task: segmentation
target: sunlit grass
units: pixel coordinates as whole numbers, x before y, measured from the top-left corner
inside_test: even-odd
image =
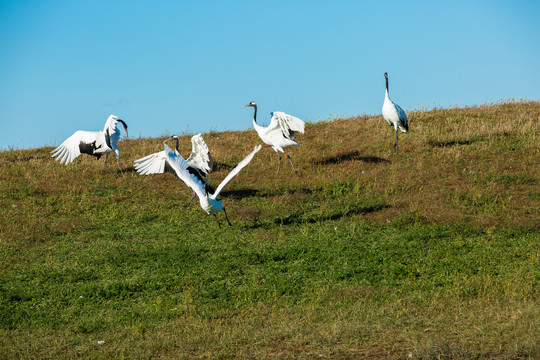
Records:
[[[119,143],[125,176],[114,179],[97,160],[85,156],[63,167],[49,157],[50,148],[0,152],[0,346],[2,358],[295,358],[536,358],[540,356],[538,330],[540,323],[538,283],[540,207],[538,125],[540,102],[512,102],[485,106],[410,112],[410,133],[400,135],[400,155],[392,152],[393,132],[380,117],[362,117],[307,124],[305,135],[298,137],[301,146],[290,151],[300,176],[296,178],[286,161],[277,177],[277,155],[266,146],[222,193],[233,226],[219,229],[214,219],[203,212],[196,202],[189,208],[190,190],[170,175],[140,177],[133,170],[132,161],[162,148],[162,139],[134,139]],[[211,177],[217,184],[259,141],[254,131],[203,134],[218,167]],[[189,136],[182,136],[180,152],[187,156],[190,150]]]

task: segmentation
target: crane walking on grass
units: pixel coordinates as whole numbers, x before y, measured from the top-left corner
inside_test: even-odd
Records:
[[[271,113],[271,121],[268,127],[258,125],[256,121],[257,111],[257,104],[252,100],[250,103],[243,106],[242,108],[249,107],[253,107],[254,109],[253,125],[259,136],[263,142],[271,146],[278,155],[278,165],[277,174],[279,175],[281,160],[281,156],[279,152],[283,152],[290,162],[294,173],[298,175],[290,157],[282,148],[293,145],[296,146],[300,145],[295,140],[296,132],[304,133],[304,122],[300,119],[282,112],[275,112]]]
[[[386,90],[385,97],[382,109],[382,114],[384,118],[388,123],[390,125],[394,127],[396,133],[395,140],[395,144],[396,154],[398,151],[398,129],[404,132],[408,132],[408,123],[406,114],[400,106],[396,104],[389,98],[388,83],[388,75],[385,71],[386,86]]]
[[[198,172],[205,176],[213,170],[213,160],[209,150],[201,134],[198,134],[191,137],[192,146],[192,150],[191,154],[186,161],[189,165],[189,172]],[[134,167],[139,174],[143,175],[167,173],[171,174],[176,177],[178,177],[176,173],[172,168],[166,155],[165,150],[152,154],[134,161]],[[174,152],[177,156],[182,157],[179,153],[179,138],[177,135],[173,135],[164,141],[164,145],[168,140],[176,140],[175,148]],[[193,195],[187,206],[191,204],[196,195],[194,191],[192,191]],[[207,185],[208,179],[201,177]]]
[[[168,162],[178,178],[193,190],[199,198],[200,206],[209,214],[214,215],[219,227],[221,226],[216,214],[223,210],[228,224],[231,225],[221,199],[219,201],[217,198],[224,187],[232,178],[240,172],[240,170],[248,164],[256,153],[261,149],[261,145],[256,146],[250,154],[234,167],[232,171],[227,176],[219,185],[214,193],[210,194],[209,190],[206,183],[199,173],[190,171],[190,166],[187,161],[183,159],[180,155],[172,150],[165,144],[164,149]]]
[[[55,149],[51,152],[51,156],[57,160],[62,164],[69,164],[82,153],[88,154],[99,158],[103,155],[105,155],[104,165],[111,174],[116,177],[107,165],[107,159],[110,153],[115,153],[118,167],[123,175],[119,160],[119,151],[117,144],[120,138],[120,132],[118,127],[118,123],[122,124],[126,133],[126,138],[128,135],[126,123],[115,115],[111,114],[107,120],[103,131],[88,131],[78,130]]]

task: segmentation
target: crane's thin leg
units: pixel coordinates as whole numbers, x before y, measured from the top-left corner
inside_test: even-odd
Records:
[[[123,177],[124,175],[124,174],[120,166],[119,157],[117,157],[117,162],[118,168],[119,168],[122,175]]]
[[[225,208],[223,208],[224,214],[225,212],[226,219],[229,225],[229,226],[233,226],[232,225],[229,220],[226,212]]]
[[[185,207],[189,207],[192,202],[196,196],[196,194],[197,193],[193,192],[191,200],[189,201],[187,205],[185,205]]]
[[[216,215],[217,214],[213,214],[218,224],[219,228],[221,228],[220,222],[219,221]]]
[[[106,157],[104,163],[103,163],[106,169],[112,174],[115,179],[116,179],[116,176],[111,170],[108,166],[107,163],[108,154],[106,154]]]
[[[281,161],[281,157],[278,151],[276,151],[276,152],[278,156],[278,164],[277,175],[279,175]]]
[[[296,175],[298,175],[298,173],[293,164],[290,156],[291,155],[285,154],[286,158],[287,157],[291,164],[293,170]]]
[[[398,130],[396,129],[395,145],[396,153],[398,153]]]

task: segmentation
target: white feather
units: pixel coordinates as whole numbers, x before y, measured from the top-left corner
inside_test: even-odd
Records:
[[[139,174],[144,175],[157,174],[164,173],[165,169],[165,165],[167,157],[164,150],[157,153],[151,154],[145,157],[135,160],[135,164],[134,167]]]
[[[51,156],[57,160],[60,160],[60,163],[66,165],[74,161],[81,154],[80,149],[80,144],[85,144],[87,145],[94,144],[95,148],[95,154],[104,154],[112,152],[114,151],[106,146],[104,134],[100,131],[96,132],[79,130],[69,137],[64,142],[51,152]]]
[[[261,149],[261,145],[257,145],[259,146],[255,146],[254,150],[239,163],[238,163],[222,182],[220,183],[215,192],[211,197],[215,199],[219,195],[221,191],[228,182],[235,176],[239,173],[241,169],[247,165],[252,159],[257,152]]]
[[[268,131],[274,131],[279,129],[285,138],[289,139],[294,140],[294,133],[297,132],[304,133],[305,123],[300,119],[280,111],[275,112],[271,113],[271,121],[268,127]]]
[[[109,135],[111,138],[111,142],[113,138],[117,141],[119,140],[120,136],[120,132],[118,126],[119,121],[118,116],[111,114],[108,118],[104,127],[103,133],[107,133],[107,129],[109,131]],[[127,136],[127,128],[125,128],[126,134]]]
[[[211,156],[210,152],[200,132],[199,134],[192,136],[191,140],[192,144],[192,152],[186,161],[193,167],[198,169],[202,171],[206,174],[210,173],[213,168],[213,160]]]
[[[164,143],[164,152],[169,163],[171,167],[174,171],[179,179],[181,180],[196,193],[199,198],[206,197],[205,185],[202,181],[192,174],[187,170],[190,166],[185,159],[182,158],[178,152],[172,150]]]

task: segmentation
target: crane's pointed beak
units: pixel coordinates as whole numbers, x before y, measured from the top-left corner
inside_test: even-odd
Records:
[[[244,108],[250,106],[250,104],[247,104],[243,106],[240,108]]]

